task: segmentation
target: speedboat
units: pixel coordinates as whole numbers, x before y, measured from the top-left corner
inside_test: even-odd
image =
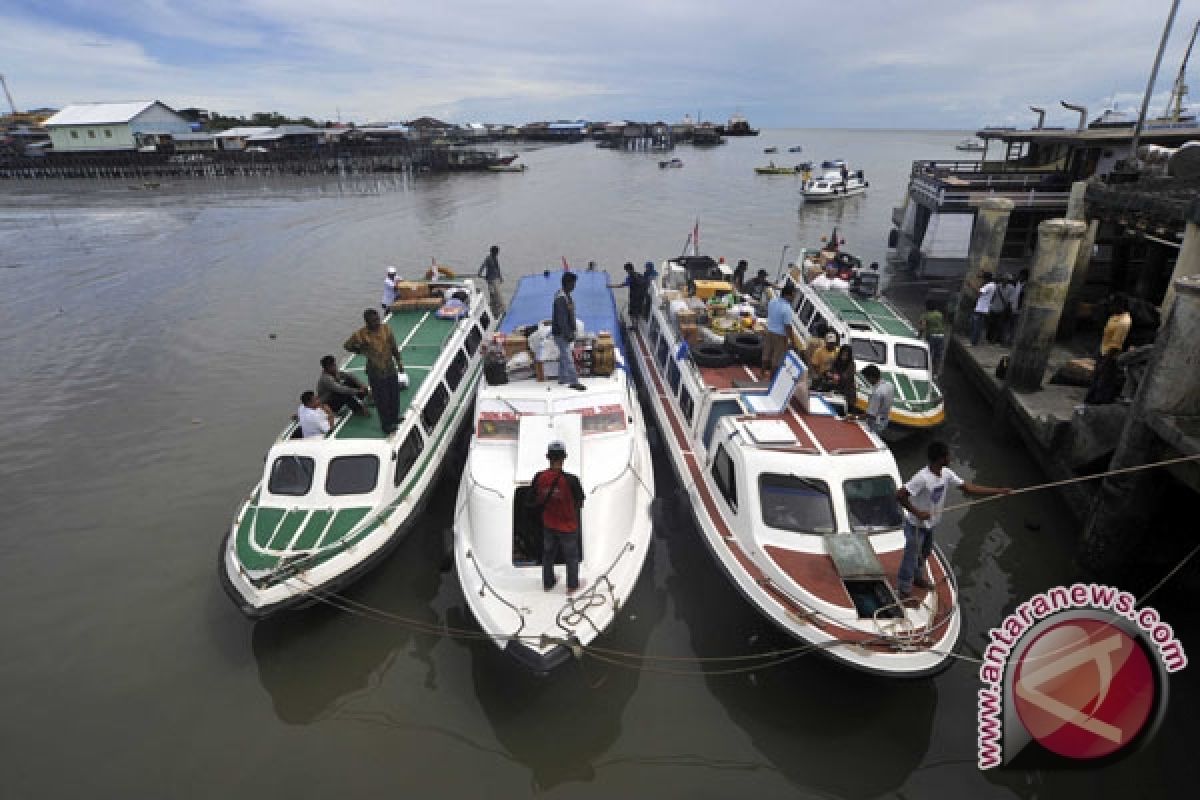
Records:
[[[797,153],[802,152],[802,146],[792,146],[788,148],[788,152],[793,153]]]
[[[702,539],[729,579],[753,607],[795,640],[843,665],[882,676],[917,677],[935,673],[948,666],[961,633],[959,591],[947,557],[937,548],[926,562],[933,590],[917,590],[905,600],[897,595],[894,582],[905,547],[901,511],[894,497],[901,480],[896,462],[884,442],[858,420],[840,417],[822,398],[808,396],[804,362],[790,351],[768,384],[757,380],[764,321],[751,304],[724,305],[731,287],[712,287],[721,274],[713,258],[686,256],[665,261],[650,288],[652,304],[649,319],[637,321],[630,335],[630,347],[664,440],[666,453],[686,491]],[[712,289],[715,300],[706,302],[688,286]]]
[[[545,674],[605,632],[633,591],[650,547],[654,476],[642,412],[626,370],[623,339],[607,272],[580,272],[573,296],[582,330],[575,355],[585,392],[557,384],[557,354],[545,324],[563,273],[559,271],[521,277],[496,340],[475,399],[473,438],[459,487],[454,520],[454,561],[464,598],[480,626],[504,652],[535,673]],[[564,470],[579,477],[586,497],[579,516],[582,541],[581,590],[567,594],[560,565],[556,589],[544,591],[542,580],[542,534],[540,514],[531,507],[533,475],[547,466],[547,446],[556,439],[565,443],[567,454]]]
[[[956,150],[962,151],[981,152],[985,150],[986,148],[985,144],[975,139],[968,138],[960,141],[955,147]]]
[[[820,325],[838,334],[840,343],[849,343],[853,350],[856,368],[857,410],[865,411],[871,387],[862,375],[863,368],[872,363],[880,370],[881,379],[892,383],[894,390],[893,406],[889,415],[889,425],[903,431],[927,430],[941,425],[945,419],[945,402],[933,374],[937,365],[932,363],[929,348],[908,319],[877,292],[878,275],[862,268],[861,260],[849,253],[831,250],[816,251],[804,250],[800,260],[806,272],[796,269],[784,277],[784,283],[795,286],[793,325],[800,336],[816,335]],[[819,277],[827,264],[836,266],[840,275],[847,276],[848,289],[823,286]]]
[[[678,158],[673,158],[669,160],[658,161],[658,166],[661,168],[682,168],[683,164],[682,160]]]
[[[763,149],[763,154],[773,154],[778,152],[778,148],[774,146],[770,146],[772,147],[767,147]]]
[[[844,178],[845,162],[838,160],[823,162],[821,166],[823,171],[821,175],[805,182],[801,190],[802,195],[806,202],[826,202],[864,194],[869,184],[866,180],[862,170],[847,171]]]
[[[379,562],[413,527],[431,494],[452,445],[467,419],[482,368],[482,344],[498,324],[487,309],[487,294],[475,280],[406,281],[403,296],[382,321],[390,327],[402,352],[408,385],[400,393],[399,428],[385,436],[375,415],[360,418],[345,408],[327,435],[299,439],[296,421],[289,423],[268,449],[260,481],[241,504],[222,545],[219,570],[224,587],[238,608],[249,617],[262,618],[280,610],[312,604],[340,589]],[[353,355],[340,366],[366,384],[364,356]]]

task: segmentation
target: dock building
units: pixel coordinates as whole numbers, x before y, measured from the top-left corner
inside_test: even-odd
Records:
[[[178,134],[189,134],[194,132],[189,120],[158,100],[122,103],[102,103],[69,105],[46,120],[44,127],[48,130],[54,150],[60,152],[131,151],[147,147],[154,147],[167,137]]]

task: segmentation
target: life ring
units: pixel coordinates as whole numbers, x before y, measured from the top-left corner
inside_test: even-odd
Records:
[[[720,345],[706,343],[690,349],[690,352],[695,365],[702,367],[724,367],[733,364],[733,356]]]

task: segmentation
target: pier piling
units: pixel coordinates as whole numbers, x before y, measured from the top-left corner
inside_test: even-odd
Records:
[[[1024,298],[1008,369],[1008,383],[1016,391],[1034,391],[1040,388],[1045,370],[1054,341],[1081,243],[1088,226],[1078,220],[1059,219],[1043,221],[1038,228],[1038,246]]]

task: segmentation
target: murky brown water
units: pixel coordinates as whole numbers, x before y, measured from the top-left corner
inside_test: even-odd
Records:
[[[950,158],[961,134],[778,130],[708,151],[678,150],[684,170],[658,170],[655,156],[618,154],[581,145],[524,152],[529,172],[338,183],[195,183],[144,190],[90,183],[0,187],[0,360],[10,374],[0,418],[0,496],[6,511],[0,541],[0,744],[2,797],[374,797],[398,790],[417,796],[728,797],[732,796],[953,797],[1163,796],[1197,774],[1184,727],[1199,698],[1191,673],[1174,677],[1165,727],[1143,752],[1100,771],[979,774],[975,766],[975,671],[963,663],[932,681],[898,684],[858,675],[814,657],[737,677],[681,677],[585,661],[541,681],[513,668],[490,644],[449,640],[322,607],[252,626],[223,595],[216,575],[217,547],[240,498],[254,485],[267,447],[325,352],[334,352],[376,294],[386,263],[416,273],[431,259],[472,270],[495,241],[507,275],[593,259],[609,268],[678,253],[698,217],[703,251],[769,269],[838,225],[852,252],[882,261],[891,208],[901,197],[911,158]],[[658,466],[658,531],[647,569],[607,647],[664,655],[730,655],[789,645],[729,587],[695,533],[664,463]],[[1054,496],[1035,494],[948,515],[937,533],[962,579],[969,653],[1016,602],[1075,575],[1069,556],[1077,530]],[[446,484],[424,526],[348,594],[355,600],[420,621],[472,627],[452,572],[443,572],[443,539],[455,486]],[[943,430],[965,478],[1026,486],[1043,476],[955,372],[945,380],[951,421]],[[799,209],[795,179],[754,176],[765,146],[805,145],[804,158],[844,157],[867,171],[870,195],[840,205]],[[922,463],[925,440],[913,439],[895,448],[906,476]],[[1190,630],[1178,609],[1170,619],[1186,646]]]

